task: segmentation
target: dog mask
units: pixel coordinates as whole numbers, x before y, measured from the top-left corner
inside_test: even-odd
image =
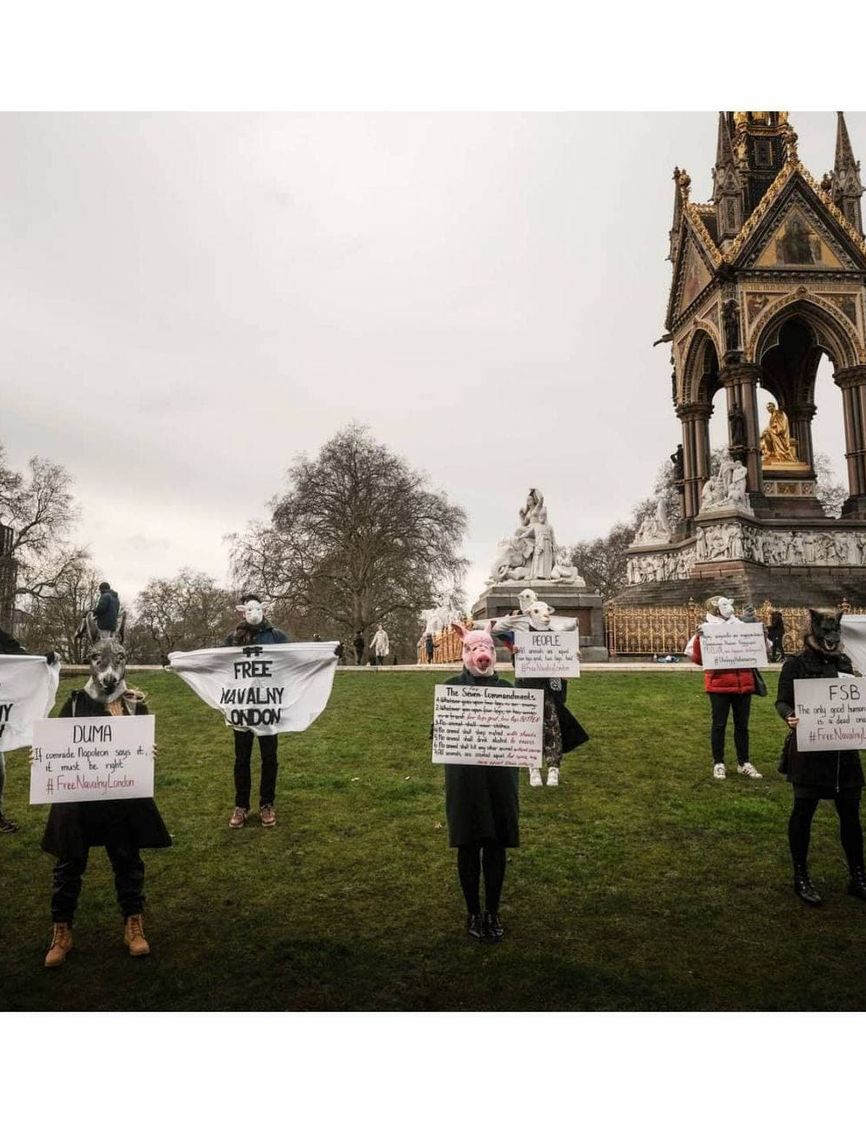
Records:
[[[493,622],[488,622],[487,629],[466,629],[462,624],[456,623],[452,626],[454,630],[461,638],[463,642],[462,660],[465,668],[474,676],[487,677],[495,674],[495,663],[496,659],[495,646],[490,631]]]
[[[841,649],[841,621],[842,613],[835,613],[821,610],[809,609],[809,630],[806,637],[806,642],[819,651],[829,655],[837,654]]]

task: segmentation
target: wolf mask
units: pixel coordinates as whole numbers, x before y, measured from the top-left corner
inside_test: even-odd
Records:
[[[809,609],[809,618],[808,629],[805,636],[805,643],[809,646],[826,655],[835,655],[841,653],[841,621],[842,613],[824,610]]]

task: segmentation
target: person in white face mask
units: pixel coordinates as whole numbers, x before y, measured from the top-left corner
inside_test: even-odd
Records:
[[[733,712],[734,739],[738,763],[737,772],[755,780],[763,777],[749,761],[749,721],[751,698],[756,690],[756,678],[753,669],[705,670],[705,690],[709,697],[711,708],[711,729],[710,738],[713,761],[713,778],[718,780],[727,779],[724,758],[727,719],[729,711]],[[698,664],[702,664],[700,639],[703,632],[725,627],[738,622],[733,610],[733,601],[723,596],[714,596],[705,602],[706,618],[686,647],[685,654]]]
[[[244,615],[234,631],[224,641],[225,646],[245,647],[287,643],[291,640],[287,634],[273,626],[265,617],[262,599],[258,593],[245,593],[236,609]],[[251,760],[254,734],[249,730],[234,730],[235,761],[234,772],[235,794],[235,807],[229,822],[230,828],[241,828],[245,825],[250,809],[251,779]],[[275,826],[276,820],[274,808],[277,772],[277,735],[259,735],[261,758],[260,805],[259,809],[262,826]]]

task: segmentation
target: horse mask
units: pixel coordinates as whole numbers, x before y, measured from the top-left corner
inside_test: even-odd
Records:
[[[464,666],[473,676],[484,677],[494,676],[496,659],[495,646],[490,631],[493,622],[488,622],[486,629],[466,629],[462,624],[456,623],[452,626],[454,630],[461,638],[463,642],[462,658]]]

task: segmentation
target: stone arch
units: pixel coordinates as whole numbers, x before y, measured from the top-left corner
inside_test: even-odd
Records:
[[[700,327],[694,333],[688,347],[683,368],[682,391],[682,404],[711,404],[714,396],[720,385],[718,380],[720,348],[717,334],[711,334],[710,325],[702,321]]]
[[[796,317],[805,322],[813,333],[815,346],[826,352],[837,370],[846,369],[863,361],[863,350],[855,329],[831,302],[813,293],[798,292],[787,295],[767,307],[755,322],[751,331],[745,356],[746,360],[760,364],[767,352],[779,344],[782,328]]]

